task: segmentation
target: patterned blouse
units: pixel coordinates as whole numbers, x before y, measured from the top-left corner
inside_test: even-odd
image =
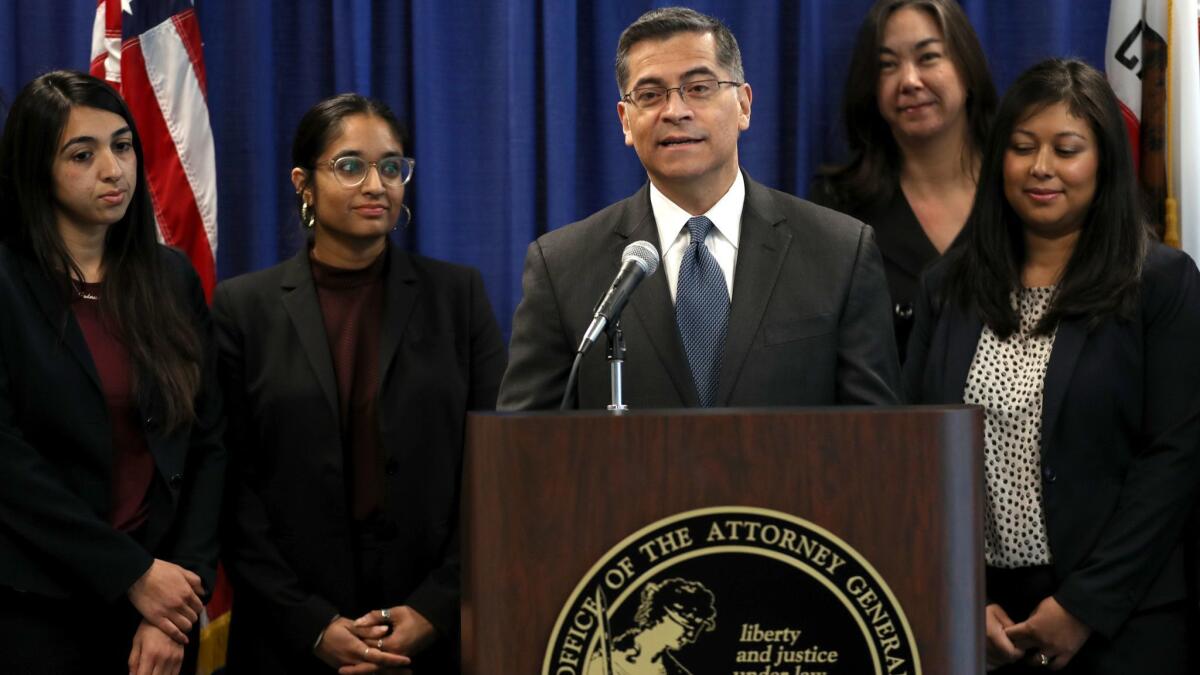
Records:
[[[982,405],[985,411],[984,438],[986,484],[984,538],[986,564],[993,567],[1014,568],[1051,564],[1052,556],[1048,546],[1042,493],[1041,470],[1041,432],[1044,380],[1056,332],[1036,336],[1033,331],[1051,303],[1055,286],[1039,288],[1027,288],[1013,294],[1013,302],[1020,315],[1020,329],[1002,341],[988,326],[984,327],[968,376],[964,394],[965,403]]]

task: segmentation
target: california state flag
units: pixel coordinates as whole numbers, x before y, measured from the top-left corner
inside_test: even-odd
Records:
[[[1107,38],[1106,67],[1109,79],[1121,103],[1133,144],[1140,181],[1150,197],[1154,224],[1167,243],[1185,249],[1193,258],[1200,259],[1200,46],[1200,0],[1112,0]]]

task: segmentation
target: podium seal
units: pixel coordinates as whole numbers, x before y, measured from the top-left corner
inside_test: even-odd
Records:
[[[835,535],[807,521],[785,513],[757,508],[730,506],[683,512],[646,526],[608,551],[577,585],[559,615],[548,644],[542,670],[543,675],[639,675],[643,673],[685,675],[920,675],[921,669],[916,643],[903,611],[884,580],[865,559]]]

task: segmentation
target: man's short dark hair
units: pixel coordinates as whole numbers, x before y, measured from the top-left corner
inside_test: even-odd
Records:
[[[615,65],[617,83],[621,94],[625,94],[625,88],[629,75],[628,53],[634,45],[645,40],[664,40],[679,33],[688,32],[704,34],[711,33],[715,41],[717,63],[726,69],[733,80],[740,82],[745,81],[740,50],[733,34],[720,20],[685,7],[667,7],[646,12],[624,30],[619,39]]]

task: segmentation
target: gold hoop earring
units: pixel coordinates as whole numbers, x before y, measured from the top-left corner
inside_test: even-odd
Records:
[[[404,211],[404,217],[395,224],[392,229],[394,231],[400,228],[406,228],[411,223],[413,215],[411,209],[405,204],[401,204],[402,208]]]
[[[300,215],[301,221],[304,227],[311,230],[315,225],[315,209],[310,206],[307,202],[302,202],[300,208]]]

